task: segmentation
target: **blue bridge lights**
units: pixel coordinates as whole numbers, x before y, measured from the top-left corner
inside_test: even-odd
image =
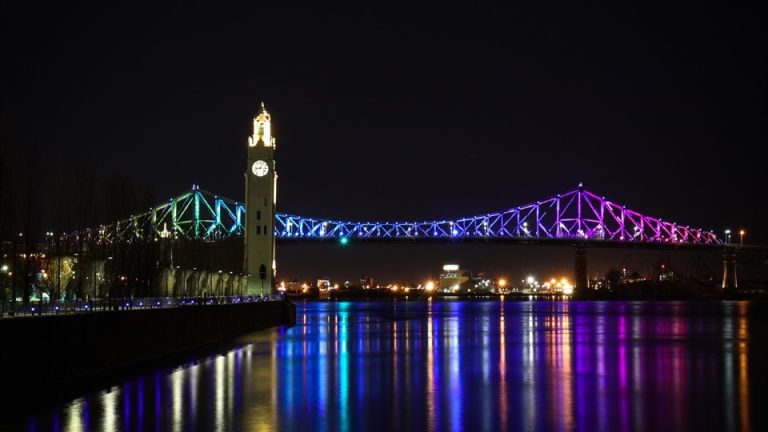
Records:
[[[370,222],[348,221],[307,217],[277,212],[274,223],[275,236],[279,241],[302,240],[312,241],[335,240],[344,245],[353,240],[399,239],[419,241],[477,239],[517,239],[522,240],[574,239],[636,243],[702,244],[722,244],[713,232],[667,222],[660,218],[651,217],[617,204],[580,187],[547,199],[497,212],[448,220],[391,222]],[[193,190],[174,198],[143,213],[118,222],[69,234],[102,242],[127,241],[156,241],[161,238],[190,239],[213,241],[243,236],[245,207],[242,203],[215,195],[196,186]]]

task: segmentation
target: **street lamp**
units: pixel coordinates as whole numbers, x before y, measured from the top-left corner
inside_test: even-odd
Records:
[[[726,244],[729,244],[730,242],[730,237],[731,231],[730,229],[726,229],[725,231],[726,239]]]
[[[740,245],[743,246],[743,239],[745,234],[745,230],[741,229],[739,232],[740,238]]]

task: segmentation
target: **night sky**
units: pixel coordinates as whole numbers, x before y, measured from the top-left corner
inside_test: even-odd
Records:
[[[303,215],[341,219],[387,220],[449,218],[508,208],[572,189],[582,180],[587,188],[641,212],[705,229],[747,228],[749,242],[768,244],[765,197],[768,175],[764,148],[766,141],[766,38],[764,9],[624,10],[589,13],[567,9],[538,14],[481,9],[448,12],[305,10],[191,6],[142,8],[132,3],[121,6],[2,6],[3,55],[2,112],[5,139],[14,146],[37,142],[47,180],[85,158],[99,167],[99,176],[118,171],[154,187],[158,202],[189,189],[193,185],[242,201],[247,137],[261,100],[273,115],[273,132],[277,138],[278,210]],[[324,273],[344,279],[372,273],[377,278],[422,278],[453,259],[472,269],[507,273],[572,271],[572,251],[566,249],[465,246],[352,246],[347,247],[285,246],[278,249],[278,271],[287,277],[313,277]],[[598,253],[592,269],[631,262],[644,272],[660,253]]]

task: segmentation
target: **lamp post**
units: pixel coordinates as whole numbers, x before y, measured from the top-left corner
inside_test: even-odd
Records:
[[[739,232],[740,238],[740,246],[743,246],[743,239],[745,234],[745,230],[741,229]]]
[[[0,296],[0,318],[3,316],[4,312],[6,296],[6,287],[7,285],[6,276],[9,272],[9,267],[4,264],[0,268],[0,277],[3,277],[0,280]]]
[[[726,244],[730,244],[731,231],[730,229],[726,229],[725,231],[726,239]]]

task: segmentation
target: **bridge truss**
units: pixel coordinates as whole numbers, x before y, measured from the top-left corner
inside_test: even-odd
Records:
[[[540,201],[502,211],[461,218],[432,221],[400,222],[359,222],[305,217],[277,212],[275,220],[275,236],[282,240],[380,239],[427,240],[491,240],[495,239],[526,240],[581,240],[589,242],[619,242],[643,244],[694,244],[709,245],[722,244],[714,232],[696,229],[645,215],[580,188]],[[166,238],[212,241],[243,237],[245,208],[244,204],[195,188],[143,213],[115,223],[74,233],[80,240],[90,239],[99,243],[153,241]]]

